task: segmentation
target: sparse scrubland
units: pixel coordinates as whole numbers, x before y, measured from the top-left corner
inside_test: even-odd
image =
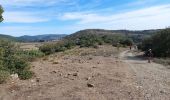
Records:
[[[79,34],[78,36],[72,37],[74,36],[69,36],[62,40],[62,41],[55,43],[49,43],[42,45],[39,49],[46,54],[52,54],[52,53],[64,51],[72,48],[76,46],[79,46],[80,48],[85,47],[89,47],[98,48],[99,45],[103,45],[107,44],[115,46],[118,46],[117,43],[120,43],[120,46],[126,47],[127,46],[132,45],[133,41],[129,38],[123,35],[119,34],[112,34],[104,35],[90,34],[86,33],[88,34]]]
[[[12,43],[11,41],[5,40],[0,40],[0,83],[2,83],[6,82],[7,78],[8,80],[10,76],[10,74],[18,74],[19,78],[22,79],[28,79],[32,77],[33,76],[33,72],[30,71],[30,66],[29,62],[32,61],[38,57],[42,57],[44,54],[41,52],[37,50],[25,51],[21,49],[20,49],[18,45],[15,44],[17,43]]]
[[[166,67],[163,65],[170,65],[170,29],[152,30],[137,31],[119,30],[86,29],[67,36],[61,40],[60,39],[66,35],[48,35],[28,36],[14,37],[6,35],[0,35],[0,100],[76,100],[168,100],[170,97],[170,83],[169,79],[170,73],[169,71],[170,67]],[[136,56],[142,53],[139,51],[135,53],[133,49],[131,50],[127,49],[127,46],[131,46],[134,44],[139,46],[137,47],[147,53],[148,49],[152,49],[154,56],[154,61],[161,64],[149,63],[146,60]],[[0,5],[0,22],[4,21],[2,14],[4,11]],[[42,42],[40,43],[26,43],[27,42]],[[21,41],[25,43],[20,43]]]

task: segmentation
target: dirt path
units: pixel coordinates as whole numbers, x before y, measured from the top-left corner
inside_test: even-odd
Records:
[[[45,60],[43,59],[36,61],[32,63],[33,68],[32,70],[36,73],[36,77],[30,80],[24,81],[18,80],[14,80],[8,84],[0,85],[1,90],[0,91],[0,100],[169,100],[170,96],[170,70],[168,70],[163,66],[154,63],[148,64],[146,60],[143,60],[135,57],[132,53],[128,51],[123,51],[120,55],[119,59],[112,56],[107,57],[99,56],[92,56],[88,55],[84,56],[69,56],[57,57],[57,55],[54,55]]]
[[[143,96],[141,99],[142,100],[142,98],[146,100],[170,100],[170,70],[163,66],[155,63],[147,63],[147,61],[136,57],[130,52],[128,51],[123,51],[125,52],[121,53],[121,58],[128,66],[126,67],[130,67],[132,71],[136,77],[137,88],[138,86]]]

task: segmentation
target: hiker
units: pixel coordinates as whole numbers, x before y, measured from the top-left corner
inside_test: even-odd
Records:
[[[129,46],[130,50],[132,49],[132,45]]]
[[[135,50],[139,50],[138,49],[137,45],[134,46]]]
[[[151,63],[151,59],[153,56],[152,49],[149,49],[147,54],[148,58],[148,63]]]

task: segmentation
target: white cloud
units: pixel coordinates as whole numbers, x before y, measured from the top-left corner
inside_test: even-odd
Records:
[[[41,22],[45,22],[49,20],[50,20],[50,19],[39,17],[37,17],[39,16],[34,13],[26,12],[4,12],[4,14],[3,15],[5,20],[4,21],[4,22],[13,23],[32,23]]]
[[[136,29],[143,29],[156,28],[160,28],[168,26],[170,26],[170,6],[169,4],[167,5],[155,6],[153,7],[145,8],[138,10],[131,11],[118,14],[105,15],[92,13],[86,13],[80,12],[66,13],[62,16],[60,16],[62,20],[76,20],[77,22],[77,26],[87,26],[90,28],[96,27],[101,28],[115,27],[121,29],[119,28]]]

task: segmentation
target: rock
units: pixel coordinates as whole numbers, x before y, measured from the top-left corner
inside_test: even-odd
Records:
[[[64,78],[69,78],[68,75],[64,75]]]
[[[92,78],[90,77],[84,79],[89,80]]]
[[[91,88],[94,87],[94,84],[87,83],[87,86]]]
[[[67,75],[70,76],[72,74],[68,73]]]
[[[60,73],[59,76],[62,76],[64,74]]]
[[[96,68],[98,67],[93,66],[92,68]]]
[[[36,81],[32,79],[31,82],[34,83]]]
[[[78,76],[78,73],[73,73],[73,76]]]
[[[12,79],[17,80],[15,79],[19,79],[17,72],[16,74],[13,74],[11,75]]]
[[[162,92],[162,94],[166,92],[162,91],[160,91],[161,94]]]
[[[36,78],[36,82],[40,82],[40,78]]]
[[[53,64],[59,64],[59,62],[55,61],[54,60]]]
[[[94,58],[90,57],[89,56],[88,60],[92,60]]]
[[[58,72],[55,71],[50,72],[53,74],[54,72],[54,74]]]

